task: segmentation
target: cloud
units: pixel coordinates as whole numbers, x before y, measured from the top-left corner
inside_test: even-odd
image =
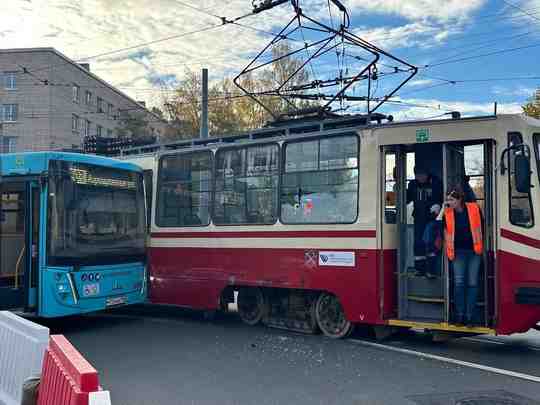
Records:
[[[418,80],[413,80],[407,83],[407,86],[428,86],[434,83],[435,83],[435,81],[431,79],[416,79]]]
[[[436,24],[429,24],[416,22],[396,27],[384,27],[370,28],[361,27],[355,30],[355,34],[370,42],[371,42],[382,48],[388,49],[397,48],[416,47],[425,48],[440,44],[446,40],[450,35],[458,32],[458,27],[453,27]]]
[[[440,21],[448,21],[454,19],[465,19],[470,17],[471,13],[482,7],[486,2],[486,0],[373,0],[369,1],[361,0],[348,0],[346,3],[354,13],[371,12],[383,14],[388,14],[403,17],[409,20],[424,20],[428,19]]]
[[[494,86],[492,89],[492,93],[497,95],[509,97],[530,98],[535,94],[536,89],[531,87],[519,86],[512,88],[505,87],[501,86]]]
[[[183,6],[175,0],[155,0],[149,7],[139,0],[84,0],[34,0],[30,3],[13,0],[1,1],[0,10],[0,48],[54,47],[72,59],[77,60],[119,49],[181,34],[221,23],[219,19]],[[209,67],[211,75],[221,75],[230,70],[238,71],[248,63],[248,56],[269,42],[271,37],[262,33],[232,25],[227,25],[210,31],[154,44],[89,60],[92,71],[115,86],[135,82],[147,92],[163,77],[170,83],[172,77],[183,78],[186,66],[196,70],[203,66]],[[225,2],[219,0],[183,1],[189,4],[229,18],[250,13],[252,4],[243,0],[233,0]],[[282,22],[284,12],[273,11],[242,21],[255,26],[270,30],[273,24]],[[135,90],[125,88],[126,93],[136,98],[138,94]]]

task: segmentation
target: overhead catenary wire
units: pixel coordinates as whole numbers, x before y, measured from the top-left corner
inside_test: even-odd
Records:
[[[454,80],[439,78],[435,78],[435,80],[440,80],[445,82],[417,88],[406,92],[401,93],[400,96],[406,95],[410,94],[425,91],[434,88],[452,85],[464,84],[473,83],[482,83],[502,81],[511,81],[536,80],[540,80],[540,76],[517,76],[515,77],[502,77],[494,78],[474,79]]]
[[[443,61],[438,61],[419,67],[422,69],[426,69],[448,64],[453,63],[467,61],[490,56],[512,52],[518,51],[520,50],[532,48],[540,46],[540,42],[532,44],[518,47],[508,48],[487,53],[460,58]]]
[[[540,44],[536,45],[530,45],[526,46],[501,50],[490,53],[479,55],[474,55],[464,58],[458,58],[456,54],[446,58],[424,66],[424,70],[430,68],[448,63],[454,63],[462,61],[484,57],[488,56],[536,46],[540,46]],[[235,22],[234,20],[225,20],[227,24],[233,24],[242,27],[257,30],[257,31],[271,35],[276,35],[273,33],[256,28],[247,26],[243,24]],[[220,16],[193,6],[188,5],[189,7],[201,12],[212,16],[216,18],[222,19],[224,18]],[[173,92],[175,89],[141,89],[141,91]],[[131,47],[109,52],[121,52],[127,49],[133,49],[144,45],[139,44]],[[207,27],[202,30],[198,30],[198,32],[204,32],[204,30],[208,30],[222,26],[223,24]],[[456,81],[448,80],[447,85],[452,84],[463,83],[466,81]],[[81,60],[85,60],[91,58],[97,58],[108,53],[101,53],[103,54],[95,55]],[[525,78],[524,80],[536,79],[533,77],[529,78]],[[120,88],[130,88],[126,86],[117,86]],[[173,37],[163,38],[162,40],[168,40]],[[251,14],[247,14],[239,18],[244,18]],[[467,52],[472,52],[477,50],[477,48],[473,49]],[[415,89],[411,91],[423,91],[420,89]],[[45,80],[38,77],[34,77],[38,80]],[[189,35],[192,33],[185,33],[185,35]],[[338,67],[339,65],[339,55],[338,57]],[[67,87],[72,84],[66,84]],[[490,43],[495,41],[491,40]]]
[[[506,0],[502,0],[504,3],[518,10],[531,18],[535,20],[540,21],[540,18],[531,13],[527,10],[517,5]]]
[[[124,52],[135,49],[184,37],[212,30],[229,24],[233,24],[243,19],[256,14],[252,11],[243,15],[235,17],[230,19],[205,12],[206,13],[221,20],[221,24],[214,24],[194,30],[158,39],[141,43],[134,45],[113,50],[78,59],[77,62],[85,62],[90,60],[112,55],[118,53]],[[43,68],[33,69],[33,73],[43,70],[45,70],[71,63],[70,61],[61,64],[42,67]],[[202,12],[202,9],[198,10]]]

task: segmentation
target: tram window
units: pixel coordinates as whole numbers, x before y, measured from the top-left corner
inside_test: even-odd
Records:
[[[509,184],[510,208],[509,211],[510,222],[514,225],[528,228],[533,226],[534,222],[531,194],[530,193],[520,193],[516,190],[514,172],[515,174],[514,161],[516,155],[523,152],[516,150],[511,150],[508,154],[508,164],[509,170],[508,174]],[[523,138],[521,134],[516,132],[508,133],[508,146],[518,145],[523,143]]]
[[[485,182],[484,163],[484,144],[475,144],[473,145],[468,145],[464,147],[464,166],[465,170],[464,189],[468,201],[476,201],[483,211],[485,204],[485,195],[484,186]]]
[[[356,220],[358,209],[358,138],[354,135],[347,135],[306,141],[294,141],[286,144],[281,189],[281,222],[295,224],[318,223],[351,223]]]
[[[538,173],[539,179],[540,182],[540,133],[535,133],[533,136],[534,141],[534,145],[536,161],[536,169]]]
[[[385,222],[388,224],[395,224],[397,219],[397,178],[396,153],[392,152],[385,155]]]
[[[215,185],[215,190],[212,217],[215,224],[220,225],[247,224],[273,224],[277,219],[279,162],[279,147],[276,143],[235,148],[226,148],[218,150],[216,154]]]
[[[202,152],[185,153],[174,155],[168,155],[161,158],[158,181],[157,200],[157,213],[156,222],[158,226],[165,227],[196,226],[207,226],[210,222],[210,216],[209,212],[211,193],[211,178],[212,174],[211,163],[211,152],[204,151]]]

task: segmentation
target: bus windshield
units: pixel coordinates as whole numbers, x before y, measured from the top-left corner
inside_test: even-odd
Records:
[[[48,252],[47,256],[49,265],[95,265],[144,260],[145,250],[145,216],[142,174],[113,168],[63,161],[51,161],[49,171],[50,176],[48,201],[49,203]]]

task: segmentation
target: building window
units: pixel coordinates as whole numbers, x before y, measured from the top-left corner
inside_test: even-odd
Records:
[[[516,190],[515,183],[515,157],[520,154],[524,153],[523,150],[514,149],[509,151],[508,156],[508,163],[509,171],[508,175],[509,183],[510,207],[510,214],[509,212],[510,222],[514,225],[529,228],[534,225],[533,208],[530,190],[528,193],[521,193]],[[517,132],[512,132],[508,134],[508,145],[509,147],[523,144],[523,138],[521,134]]]
[[[277,221],[279,165],[279,146],[275,144],[269,144],[235,148],[224,148],[217,151],[216,155],[214,201],[212,214],[214,223],[218,225],[241,224],[271,224]]]
[[[352,223],[356,221],[358,209],[358,178],[359,174],[358,157],[358,138],[354,135],[345,135],[319,139],[288,142],[285,146],[285,157],[283,164],[281,183],[281,222],[295,224],[318,223]]]
[[[113,118],[113,108],[114,108],[112,104],[108,103],[107,112],[108,119],[109,118]]]
[[[102,113],[104,112],[103,107],[103,99],[99,97],[97,97],[97,111],[98,113]]]
[[[12,153],[16,152],[17,144],[17,138],[15,137],[5,136],[1,138],[2,140],[2,145],[1,143],[0,153]]]
[[[79,131],[79,117],[75,114],[73,114],[72,117],[72,131],[77,132]]]
[[[85,94],[85,101],[86,105],[91,105],[92,103],[92,93],[90,91],[86,91]]]
[[[18,118],[18,104],[5,104],[2,106],[2,110],[0,116],[5,122],[16,122]]]
[[[102,126],[98,125],[96,127],[96,135],[99,137],[103,136],[102,135]]]
[[[113,137],[113,133],[112,129],[107,129],[107,137],[111,138]]]
[[[12,90],[16,89],[16,78],[17,72],[4,72],[4,88],[8,90]]]
[[[78,85],[74,84],[73,83],[72,90],[72,98],[73,102],[78,103],[79,103],[80,99],[80,88]]]
[[[85,120],[84,135],[86,136],[90,136],[91,122],[89,120]]]
[[[210,209],[212,178],[212,153],[205,151],[164,156],[161,158],[158,182],[156,224],[163,227],[202,226],[210,224]]]

